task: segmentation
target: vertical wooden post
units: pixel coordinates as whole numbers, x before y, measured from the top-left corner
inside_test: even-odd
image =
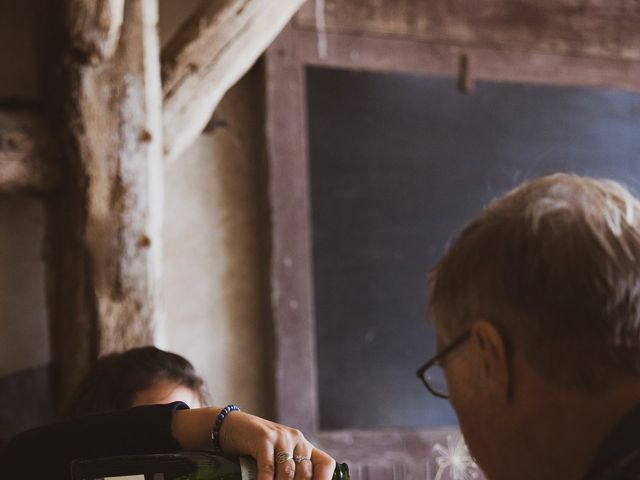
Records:
[[[162,173],[162,95],[157,28],[157,0],[107,0],[100,2],[65,0],[65,20],[61,19],[62,45],[57,73],[60,80],[51,95],[58,101],[50,106],[51,120],[58,142],[55,154],[65,173],[60,190],[51,200],[49,209],[48,276],[53,359],[61,398],[65,397],[98,354],[153,342],[156,322],[160,316],[158,281],[161,253]]]

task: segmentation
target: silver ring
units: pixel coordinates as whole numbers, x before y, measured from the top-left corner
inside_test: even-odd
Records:
[[[293,456],[287,452],[275,452],[275,459],[276,463],[281,464],[293,459]]]
[[[298,456],[294,456],[293,459],[296,464],[298,464],[304,461],[308,461],[312,460],[308,457],[300,455],[296,455]]]

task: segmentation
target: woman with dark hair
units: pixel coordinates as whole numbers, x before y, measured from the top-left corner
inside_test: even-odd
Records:
[[[209,450],[231,456],[252,456],[257,462],[257,480],[290,480],[294,478],[302,480],[331,480],[335,463],[327,454],[317,449],[297,430],[241,412],[237,406],[207,407],[209,400],[203,381],[195,372],[192,364],[181,356],[152,347],[144,347],[107,355],[98,360],[76,390],[67,407],[65,421],[24,432],[0,448],[0,477],[70,480],[70,464],[75,459],[89,459],[101,457],[166,453],[184,450]]]
[[[126,409],[134,406],[169,403],[180,400],[193,408],[205,407],[210,404],[209,395],[202,379],[189,361],[180,355],[162,350],[152,346],[132,349],[124,352],[109,354],[98,359],[72,395],[63,411],[63,417],[72,418],[90,414]]]

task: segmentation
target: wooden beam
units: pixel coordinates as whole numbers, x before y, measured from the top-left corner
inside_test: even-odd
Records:
[[[292,17],[304,0],[220,0],[215,2],[204,0],[162,53],[162,69],[164,104],[164,153],[168,161],[176,159],[200,134],[206,126],[218,103],[226,92],[252,65]]]
[[[501,49],[514,51],[632,61],[640,60],[640,2],[627,0],[595,0],[584,2],[572,0],[474,0],[433,0],[429,1],[399,0],[316,0],[308,2],[301,10],[294,23],[299,28],[330,32],[424,41],[453,46]],[[325,6],[321,11],[317,5]]]
[[[50,190],[58,183],[60,173],[52,162],[47,162],[45,156],[48,140],[48,133],[42,113],[29,109],[6,109],[0,110],[0,193],[11,193],[22,190],[31,190],[40,192]]]
[[[68,6],[67,11],[68,15],[67,22],[72,43],[77,51],[86,56],[88,61],[95,64],[103,60],[108,59],[115,53],[120,36],[123,21],[125,0],[103,0],[99,1],[73,0],[68,0]]]
[[[118,36],[111,40],[116,46],[110,55],[95,55],[92,29],[88,30],[85,37],[76,33],[68,38],[61,62],[66,74],[58,92],[63,101],[60,109],[66,116],[58,124],[59,151],[66,168],[62,192],[50,200],[49,306],[52,324],[52,350],[62,398],[67,394],[97,355],[153,342],[156,321],[159,317],[157,276],[160,266],[162,195],[162,98],[157,30],[157,0],[126,0]],[[102,25],[106,31],[114,31],[112,24],[104,25],[102,11],[86,7],[92,3],[67,0],[66,28],[79,22],[78,15],[88,25]],[[108,21],[117,23],[121,20],[112,14]]]
[[[288,48],[282,47],[272,53],[272,55],[282,54],[293,57],[304,64],[331,68],[387,72],[410,73],[418,75],[428,75],[460,77],[460,57],[468,56],[468,73],[474,81],[506,82],[610,88],[634,91],[640,91],[640,62],[546,54],[489,48],[467,47],[428,43],[417,40],[331,33],[324,35],[329,54],[323,57],[318,49],[319,33],[288,27],[282,35],[282,39],[290,42]]]

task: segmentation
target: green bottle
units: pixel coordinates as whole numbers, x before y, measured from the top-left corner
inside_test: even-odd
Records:
[[[333,475],[332,480],[350,480],[350,475],[348,467],[349,466],[345,463],[337,463],[336,461],[336,467]]]
[[[179,452],[181,453],[110,457],[88,460],[75,461],[72,465],[72,480],[254,480],[258,477],[255,461],[247,457],[229,458],[215,455],[209,452]],[[332,480],[351,480],[347,464],[337,464]]]

